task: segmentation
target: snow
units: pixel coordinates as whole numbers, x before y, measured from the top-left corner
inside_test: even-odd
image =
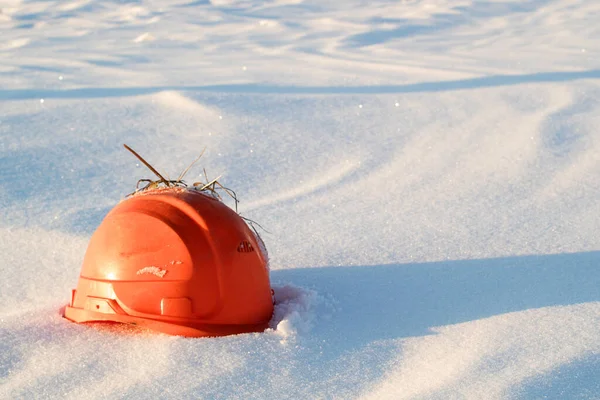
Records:
[[[165,277],[164,276],[168,271],[155,266],[148,266],[143,268],[142,268],[136,272],[137,275],[148,274],[152,274],[161,278]]]
[[[0,3],[0,390],[0,398],[66,398],[413,399],[598,398],[600,394],[600,156],[600,3],[592,0],[416,0],[394,1],[230,0],[192,1],[6,0]],[[72,324],[59,316],[75,285],[89,238],[109,210],[135,188],[138,179],[155,177],[122,147],[126,142],[163,173],[175,178],[206,148],[202,157],[186,176],[190,183],[204,178],[202,169],[238,194],[240,214],[262,225],[277,305],[270,328],[266,332],[208,339],[188,339],[112,327],[92,327]]]

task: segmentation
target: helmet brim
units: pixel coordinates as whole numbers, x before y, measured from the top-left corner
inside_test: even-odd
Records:
[[[115,322],[176,336],[193,337],[214,337],[245,333],[260,332],[264,332],[269,326],[269,321],[262,322],[257,324],[202,324],[192,321],[162,321],[123,314],[110,314],[72,307],[66,305],[64,313],[64,317],[73,322],[80,323],[103,322]]]

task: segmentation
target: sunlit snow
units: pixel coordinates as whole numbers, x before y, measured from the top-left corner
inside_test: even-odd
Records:
[[[600,3],[594,0],[335,0],[241,0],[69,1],[0,0],[0,347],[0,399],[139,399],[158,398],[181,399],[598,399],[600,395]],[[238,194],[240,214],[254,222],[268,250],[276,309],[267,331],[219,338],[188,339],[128,329],[78,325],[60,317],[76,284],[88,241],[108,211],[135,188],[137,180],[155,176],[122,147],[123,142],[133,147],[160,171],[174,179],[206,148],[204,155],[184,178],[190,183],[214,176]],[[140,274],[163,274],[163,265],[146,266]]]

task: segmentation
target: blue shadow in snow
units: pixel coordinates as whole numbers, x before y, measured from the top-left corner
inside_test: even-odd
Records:
[[[426,24],[416,24],[414,19],[394,18],[373,18],[369,21],[375,25],[371,30],[348,37],[344,42],[350,47],[361,47],[384,43],[397,38],[413,37],[453,29],[472,22],[473,20],[492,17],[498,17],[513,14],[530,12],[535,10],[541,5],[547,2],[547,0],[535,0],[522,4],[511,2],[478,2],[465,6],[452,7],[452,11],[433,14]],[[383,23],[396,27],[382,29],[377,25]]]
[[[548,1],[546,0],[534,0],[525,3],[505,2],[476,2],[467,6],[454,6],[450,12],[435,13],[428,18],[427,23],[417,24],[414,19],[394,18],[385,18],[377,17],[369,20],[375,26],[371,30],[348,37],[345,42],[348,47],[360,47],[384,43],[397,38],[404,38],[435,33],[439,34],[440,31],[447,31],[471,23],[475,20],[493,17],[507,16],[513,14],[532,12]],[[387,27],[382,29],[378,24],[395,25],[391,28]]]
[[[210,6],[211,4],[212,3],[208,0],[195,0],[197,1],[192,1],[188,3],[176,5],[175,7],[189,7],[206,6]]]
[[[376,382],[385,374],[390,361],[398,355],[397,343],[393,339],[430,335],[433,327],[466,322],[512,312],[543,307],[600,301],[600,252],[512,257],[488,259],[434,262],[430,263],[343,267],[327,267],[272,271],[271,275],[274,285],[291,284],[313,289],[327,300],[314,306],[315,319],[310,333],[300,337],[302,367],[293,372],[303,380],[325,385],[322,391],[335,393],[340,388],[362,390],[365,381]],[[349,355],[360,355],[359,379],[355,379],[341,371],[356,367]],[[536,394],[553,390],[546,381],[534,381],[528,390]]]
[[[41,99],[80,99],[125,97],[147,95],[164,91],[199,92],[211,92],[241,94],[298,94],[328,95],[391,94],[433,92],[441,92],[485,88],[509,86],[522,84],[566,82],[587,79],[600,79],[600,68],[595,70],[562,72],[546,72],[518,75],[497,75],[460,80],[427,82],[399,85],[361,86],[331,86],[327,87],[309,86],[283,86],[263,84],[231,84],[196,86],[159,86],[120,88],[87,88],[60,90],[28,89],[0,90],[0,101]]]
[[[114,196],[116,202],[121,196],[117,184],[105,188],[91,187],[87,183],[106,173],[109,167],[107,159],[97,155],[112,151],[106,144],[98,146],[80,143],[63,143],[59,146],[37,147],[27,147],[0,153],[0,204],[7,207],[0,209],[0,221],[11,226],[26,226],[30,221],[22,219],[20,215],[14,216],[9,212],[14,206],[26,208],[31,207],[30,200],[34,204],[59,204],[62,200],[76,196],[82,199],[83,204],[94,204],[93,199],[106,195]],[[78,234],[91,234],[110,210],[110,207],[98,206],[80,208],[69,202],[70,206],[60,207],[54,211],[59,218],[36,219],[36,224],[46,229],[56,229]],[[14,118],[15,125],[22,116],[5,118],[5,122],[12,124]],[[42,215],[44,211],[35,209],[30,215]]]
[[[516,398],[531,399],[562,400],[563,399],[597,399],[600,393],[600,380],[599,376],[600,366],[600,356],[596,355],[567,365],[562,366],[548,374],[529,380],[520,388],[514,394]]]
[[[396,29],[376,30],[354,35],[347,39],[346,43],[354,47],[361,47],[383,43],[395,38],[402,37],[407,37],[439,31],[439,30],[453,26],[453,24],[445,24],[441,26],[437,25],[422,25],[405,23],[401,25]]]
[[[421,264],[313,268],[272,271],[273,282],[290,283],[304,287],[312,288],[322,295],[332,296],[343,309],[335,313],[331,321],[321,321],[315,329],[324,333],[343,336],[344,340],[331,345],[335,347],[348,348],[361,347],[378,340],[392,339],[431,334],[430,328],[476,320],[501,314],[543,307],[600,301],[600,251],[569,254],[511,257],[490,259],[434,262]]]

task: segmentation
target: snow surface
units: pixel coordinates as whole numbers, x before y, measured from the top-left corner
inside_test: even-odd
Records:
[[[597,0],[446,0],[364,1],[268,0],[40,1],[2,0],[0,10],[0,398],[405,399],[589,399],[600,398],[600,5]],[[69,300],[90,235],[106,213],[142,179],[152,175],[121,147],[126,142],[162,171],[176,177],[206,146],[200,165],[240,195],[240,212],[264,226],[278,305],[269,331],[214,339],[192,339],[81,326],[60,318],[60,310]],[[200,166],[189,174],[190,181],[200,176]]]

